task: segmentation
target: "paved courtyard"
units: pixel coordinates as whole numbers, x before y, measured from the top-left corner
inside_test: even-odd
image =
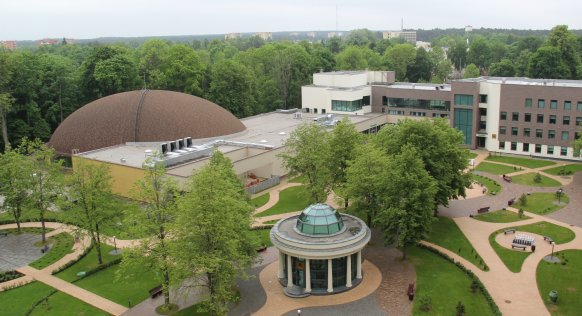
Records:
[[[6,236],[0,234],[0,272],[8,271],[28,265],[30,263],[35,261],[43,255],[39,247],[34,246],[34,243],[41,241],[41,236],[36,234],[23,233],[19,235],[13,234],[9,234]]]

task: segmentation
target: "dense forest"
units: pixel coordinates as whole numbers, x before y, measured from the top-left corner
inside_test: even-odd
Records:
[[[245,37],[232,40],[210,39],[175,42],[162,39],[149,39],[138,45],[130,43],[101,44],[97,43],[44,45],[36,48],[24,48],[13,51],[0,50],[0,124],[2,128],[1,149],[9,141],[13,147],[24,137],[37,138],[46,141],[57,126],[72,112],[91,101],[115,93],[143,88],[172,90],[204,97],[226,108],[239,118],[283,108],[301,107],[300,87],[311,82],[312,73],[320,71],[343,70],[394,70],[399,81],[443,83],[457,78],[485,75],[496,76],[525,76],[537,78],[582,79],[582,37],[562,25],[545,32],[534,33],[515,30],[477,30],[469,34],[453,31],[433,30],[426,34],[419,33],[419,37],[432,38],[432,48],[427,51],[399,40],[383,40],[380,33],[364,29],[351,31],[344,36],[314,41],[265,41],[258,37]]]

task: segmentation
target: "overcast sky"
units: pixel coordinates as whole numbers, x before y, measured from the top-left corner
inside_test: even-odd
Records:
[[[470,24],[474,27],[533,29],[549,29],[558,24],[566,24],[572,29],[582,29],[582,1],[578,0],[439,0],[289,0],[285,1],[249,0],[139,0],[0,0],[0,40],[31,40],[45,38],[91,38],[111,36],[120,37],[176,35],[220,34],[234,32],[336,30],[336,6],[337,10],[337,26],[339,30],[366,28],[373,30],[398,30],[403,17],[405,28],[426,29],[455,27],[460,28]]]

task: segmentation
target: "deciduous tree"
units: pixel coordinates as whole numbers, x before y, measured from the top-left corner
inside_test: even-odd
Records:
[[[8,150],[0,154],[0,186],[0,195],[3,196],[4,200],[0,207],[11,214],[17,225],[18,232],[21,232],[20,222],[28,199],[30,194],[32,166],[29,159],[27,159],[16,150]]]

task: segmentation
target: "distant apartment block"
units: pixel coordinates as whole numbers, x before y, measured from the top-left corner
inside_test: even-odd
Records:
[[[340,72],[317,73],[313,75],[313,85],[302,86],[302,107],[306,113],[366,115],[368,113],[382,113],[386,115],[385,122],[390,124],[404,118],[418,119],[427,118],[447,118],[452,126],[463,133],[465,145],[472,149],[480,148],[493,152],[551,158],[574,160],[582,160],[580,153],[575,150],[573,144],[578,136],[578,128],[582,123],[582,80],[563,80],[545,79],[486,77],[456,80],[449,84],[428,84],[401,82],[394,82],[394,72],[379,71],[344,71]]]
[[[6,49],[11,50],[16,50],[17,46],[16,41],[0,41],[0,46]]]
[[[387,39],[402,38],[406,41],[414,45],[416,44],[416,42],[417,36],[416,31],[386,31],[384,32],[383,33],[383,39]]]
[[[329,32],[327,35],[328,38],[339,37],[341,37],[341,33],[339,32]]]
[[[232,40],[236,39],[241,38],[241,33],[227,33],[229,34],[225,34],[225,40]]]
[[[307,37],[311,38],[315,38],[316,37],[316,33],[314,32],[310,32],[306,33]]]
[[[422,48],[427,52],[432,50],[431,43],[429,42],[420,41],[416,41],[416,48]]]
[[[256,36],[257,36],[264,40],[271,40],[272,38],[272,33],[270,32],[258,32],[253,35]]]
[[[55,45],[61,43],[61,40],[57,39],[42,39],[37,41],[37,46],[50,45]]]

